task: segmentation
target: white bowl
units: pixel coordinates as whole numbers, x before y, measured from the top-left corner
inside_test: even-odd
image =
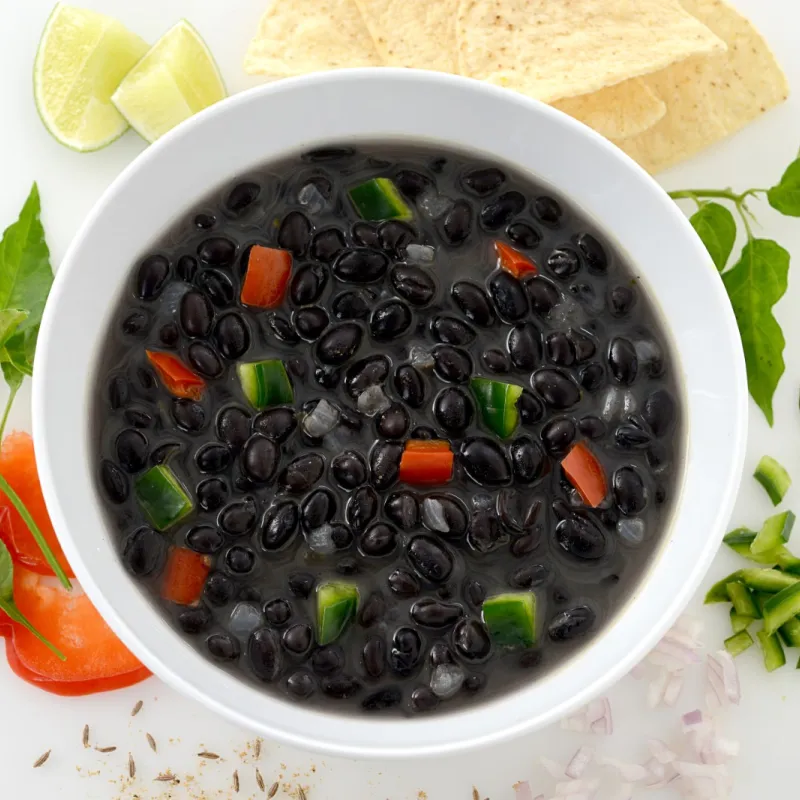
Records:
[[[406,70],[374,69],[321,74],[282,81],[240,94],[203,112],[150,147],[114,181],[82,226],[57,273],[39,338],[33,402],[35,448],[46,501],[62,545],[85,590],[110,625],[135,654],[163,680],[225,716],[268,737],[337,755],[394,757],[433,756],[497,742],[550,723],[588,701],[627,672],[652,648],[688,602],[711,562],[731,511],[742,468],[746,435],[747,393],[743,355],[731,306],[711,260],[682,213],[646,173],[602,137],[555,110],[511,92],[453,76]],[[624,249],[660,307],[675,343],[685,395],[685,422],[688,444],[683,484],[670,528],[630,601],[594,640],[556,670],[514,692],[463,711],[413,719],[379,719],[322,712],[284,701],[215,667],[171,629],[124,570],[101,510],[93,473],[91,418],[96,366],[113,306],[135,262],[175,219],[211,189],[259,163],[323,143],[356,140],[425,140],[489,155],[527,170],[572,200]]]

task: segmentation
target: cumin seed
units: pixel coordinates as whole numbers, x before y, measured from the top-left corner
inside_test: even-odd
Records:
[[[258,768],[256,768],[255,771],[257,785],[262,792],[265,790],[265,785],[264,780]]]
[[[169,771],[160,774],[153,780],[160,782],[165,782],[178,783],[179,781],[174,774]]]
[[[239,779],[238,770],[233,771],[233,787],[235,792],[238,793],[240,789],[240,784]]]
[[[128,768],[129,776],[131,779],[135,778],[136,772],[136,765],[134,760],[132,754],[128,753]]]
[[[101,747],[97,747],[96,745],[95,750],[101,753],[110,753],[116,751],[117,747],[115,746]]]
[[[51,750],[48,750],[44,753],[34,762],[33,767],[35,769],[41,767],[48,759],[51,753]]]
[[[473,786],[472,792],[472,796],[473,800],[481,800],[480,795],[476,787]]]
[[[302,787],[298,787],[298,800],[307,800],[307,797],[305,792],[303,788]]]
[[[211,752],[207,751],[203,751],[198,753],[198,757],[208,759],[215,760],[221,758],[218,754]]]
[[[140,712],[143,706],[143,701],[139,700],[132,709],[131,716],[134,717]]]
[[[85,724],[83,728],[82,737],[83,748],[89,748],[90,731],[89,724]]]
[[[261,738],[257,738],[255,743],[254,752],[254,758],[259,760],[261,753],[262,742]]]
[[[275,781],[270,788],[267,794],[267,800],[271,800],[277,793],[279,788],[279,782]]]
[[[146,733],[146,738],[150,747],[154,751],[152,752],[157,752],[157,745],[153,737],[150,733]]]

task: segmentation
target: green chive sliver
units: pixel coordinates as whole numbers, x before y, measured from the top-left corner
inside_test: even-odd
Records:
[[[352,203],[356,210],[363,219],[370,221],[380,221],[393,219],[408,220],[413,216],[410,208],[405,202],[391,179],[387,178],[373,178],[349,190],[349,195]]]
[[[171,469],[165,465],[159,465],[151,468],[135,481],[135,495],[143,511],[157,530],[164,531],[183,519],[193,511],[193,504],[189,496]]]
[[[259,410],[272,406],[291,404],[295,400],[292,385],[282,360],[275,359],[256,362],[245,362],[237,364],[237,372],[243,392],[248,401],[254,408]]]

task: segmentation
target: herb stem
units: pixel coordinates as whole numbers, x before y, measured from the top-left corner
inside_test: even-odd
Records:
[[[667,194],[674,200],[685,199],[689,199],[697,201],[699,198],[714,199],[726,199],[738,205],[744,201],[749,196],[753,196],[759,193],[764,193],[766,189],[753,188],[739,194],[735,193],[732,189],[698,189],[674,191]]]
[[[72,585],[64,570],[57,560],[38,526],[19,497],[4,477],[0,474],[0,490],[7,496],[26,524],[49,565],[65,589],[72,590]]]
[[[16,607],[12,602],[11,604],[0,601],[0,607],[5,614],[14,621],[20,624],[25,628],[49,649],[62,661],[66,661],[66,656],[52,643],[37,630],[31,623]]]
[[[10,412],[12,406],[18,391],[19,386],[11,389],[0,424],[0,443],[1,443]]]

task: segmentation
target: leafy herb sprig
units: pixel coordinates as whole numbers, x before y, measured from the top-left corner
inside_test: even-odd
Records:
[[[755,237],[751,224],[757,220],[748,205],[748,199],[763,195],[774,209],[786,216],[800,217],[800,157],[790,164],[777,184],[767,189],[752,188],[738,194],[731,189],[695,189],[669,192],[675,201],[687,199],[697,203],[697,210],[689,220],[706,247],[719,272],[730,299],[740,332],[746,363],[749,392],[772,427],[774,420],[772,403],[776,388],[785,369],[783,355],[785,340],[780,326],[773,314],[773,307],[783,296],[787,290],[790,258],[789,252],[773,240]],[[726,270],[737,238],[737,216],[744,229],[746,241],[735,264]]]

